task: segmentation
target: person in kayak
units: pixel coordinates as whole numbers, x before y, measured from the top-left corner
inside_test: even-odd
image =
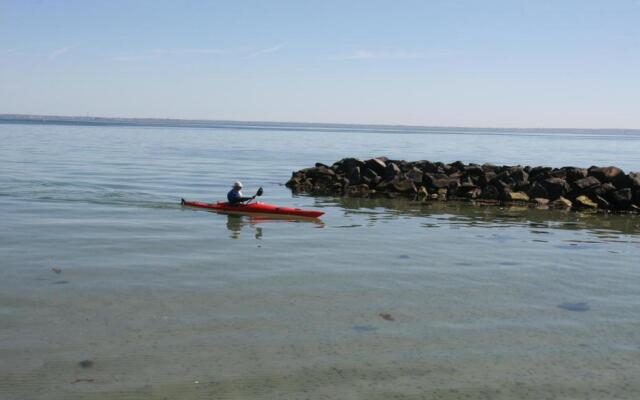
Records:
[[[243,197],[241,190],[243,186],[241,182],[237,181],[234,184],[232,189],[228,192],[227,197],[229,205],[238,205],[255,198],[255,196],[251,197]]]

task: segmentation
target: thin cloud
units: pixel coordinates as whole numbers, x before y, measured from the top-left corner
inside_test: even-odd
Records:
[[[431,51],[409,51],[398,49],[400,50],[377,50],[359,49],[349,54],[337,57],[340,60],[405,60],[428,59],[439,58],[451,56],[454,52],[446,51],[437,52]]]
[[[264,48],[249,54],[246,58],[253,58],[258,57],[263,55],[277,52],[282,49],[284,45],[282,44],[277,44],[277,45],[266,48]]]
[[[48,59],[50,61],[52,61],[67,53],[77,46],[67,46],[60,48],[56,49],[49,54]]]
[[[371,60],[376,59],[385,60],[383,59],[392,60],[402,60],[426,58],[425,54],[421,52],[413,52],[401,50],[387,51],[375,51],[369,50],[362,49],[354,51],[353,53],[338,58],[349,60]]]
[[[150,59],[168,56],[189,55],[199,55],[220,54],[225,52],[223,50],[210,48],[181,48],[167,49],[160,48],[156,49],[145,50],[138,52],[127,52],[109,58],[114,61],[130,61]]]
[[[195,54],[218,54],[223,52],[219,49],[201,48],[182,48],[180,49],[157,49],[149,50],[148,53],[154,55],[174,55]]]

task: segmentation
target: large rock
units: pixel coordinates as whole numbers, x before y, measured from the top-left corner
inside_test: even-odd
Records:
[[[595,196],[600,196],[606,198],[608,198],[611,194],[617,190],[617,189],[613,184],[609,183],[605,183],[601,185],[590,189],[588,190],[589,194],[593,194]]]
[[[549,204],[550,207],[559,208],[571,208],[573,203],[569,200],[561,196],[555,200],[551,201]]]
[[[498,200],[500,197],[500,192],[497,187],[496,187],[492,185],[486,185],[482,190],[481,196],[479,196],[483,199],[490,200]]]
[[[530,182],[525,181],[521,181],[517,183],[516,184],[513,191],[516,191],[527,192],[531,189],[532,185]]]
[[[625,209],[630,207],[632,203],[633,194],[631,188],[626,188],[615,191],[611,196],[611,201],[613,205],[618,209]]]
[[[324,165],[319,165],[321,166],[317,166],[314,168],[310,169],[310,171],[306,173],[306,175],[313,178],[317,178],[323,176],[329,177],[332,178],[336,175],[335,171],[331,169],[331,168]]]
[[[549,194],[545,187],[540,183],[539,182],[535,182],[527,192],[528,196],[531,198],[548,198]]]
[[[611,207],[611,205],[609,201],[602,197],[598,195],[592,195],[593,200],[597,203],[598,207],[602,209],[610,209]]]
[[[396,191],[400,193],[413,194],[417,193],[417,189],[413,181],[409,179],[401,179],[399,180],[395,180],[391,182],[391,187]]]
[[[593,188],[600,186],[601,184],[599,180],[593,176],[588,176],[588,177],[576,180],[570,185],[576,190],[582,191],[586,189]]]
[[[566,171],[566,178],[567,182],[571,183],[577,180],[583,179],[583,178],[587,177],[588,170],[586,168],[566,167],[561,168]]]
[[[484,174],[484,172],[481,166],[474,164],[469,164],[463,168],[464,175],[472,177],[476,177],[480,176]]]
[[[516,183],[517,184],[521,184],[525,182],[528,182],[528,176],[529,176],[525,171],[523,167],[519,166],[515,166],[510,169],[509,174],[510,172],[510,176]]]
[[[477,186],[470,182],[465,182],[463,183],[462,183],[457,187],[455,195],[459,197],[468,197],[467,194],[472,191],[479,188]]]
[[[593,176],[603,183],[609,182],[615,184],[614,180],[615,181],[619,179],[621,175],[624,175],[624,172],[619,168],[612,166],[607,167],[591,167],[588,171],[588,176]]]
[[[532,180],[538,181],[539,180],[543,180],[549,178],[549,174],[552,170],[552,168],[548,167],[533,167],[529,172],[529,179]]]
[[[384,175],[386,167],[387,167],[386,161],[387,161],[386,157],[378,157],[376,158],[371,159],[365,161],[365,166],[376,173],[376,174],[380,176]]]
[[[538,207],[546,207],[549,205],[550,201],[546,198],[534,198],[533,201]]]
[[[484,186],[488,185],[497,178],[497,174],[493,171],[485,171],[484,174],[479,177],[478,180],[479,185]]]
[[[441,168],[435,163],[428,161],[424,160],[419,162],[417,166],[424,172],[422,173],[442,173],[445,171]]]
[[[529,197],[526,193],[522,192],[508,192],[506,193],[508,201],[516,201],[527,202],[529,201]]]
[[[390,162],[388,162],[382,177],[384,181],[389,181],[389,182],[399,177],[401,173],[401,169],[400,168],[396,163]]]
[[[366,184],[370,187],[374,187],[379,183],[381,179],[379,175],[377,173],[365,166],[360,169],[360,171],[361,181]]]
[[[349,181],[352,185],[357,185],[361,183],[361,176],[360,167],[358,166],[354,166],[345,171],[345,176]]]
[[[497,179],[497,178],[491,181],[492,185],[497,187],[498,189],[502,191],[507,190],[513,190],[517,184],[515,180],[509,176],[503,179]]]
[[[423,171],[416,167],[413,167],[407,171],[405,175],[407,176],[405,177],[411,180],[416,184],[421,184],[423,180]]]
[[[497,174],[498,171],[499,173],[499,167],[493,164],[487,163],[486,163],[482,165],[481,168],[485,174],[486,173],[491,172]]]
[[[299,176],[294,175],[290,180],[286,182],[285,186],[289,188],[295,189],[299,187],[302,181],[301,177]]]
[[[462,172],[464,171],[465,165],[462,161],[456,161],[450,164],[450,169],[454,170],[452,171]],[[448,171],[447,173],[449,173]]]
[[[550,172],[549,173],[549,177],[555,178],[559,178],[565,180],[566,180],[567,176],[567,171],[562,169],[554,169]]]
[[[467,191],[464,195],[467,199],[476,199],[480,198],[482,194],[482,190],[478,187],[476,187],[471,190]]]
[[[579,195],[575,200],[575,205],[580,208],[598,208],[598,207],[597,203],[592,200],[588,197],[584,195]]]
[[[569,191],[569,187],[565,180],[558,178],[548,178],[541,182],[541,184],[547,191],[550,199],[556,199],[565,195]]]
[[[630,186],[635,189],[636,188],[640,188],[640,173],[636,172],[633,172],[628,174],[629,179],[630,183]]]
[[[434,189],[447,188],[453,185],[459,185],[459,180],[455,178],[451,178],[445,174],[424,174],[423,179],[423,183],[428,187]]]

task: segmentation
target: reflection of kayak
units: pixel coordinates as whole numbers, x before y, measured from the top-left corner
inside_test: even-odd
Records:
[[[223,202],[213,203],[209,203],[190,201],[182,199],[181,204],[187,206],[208,209],[230,213],[246,213],[282,215],[312,218],[317,218],[325,213],[321,211],[303,210],[298,208],[286,207],[282,207],[258,202],[256,203],[233,205]]]

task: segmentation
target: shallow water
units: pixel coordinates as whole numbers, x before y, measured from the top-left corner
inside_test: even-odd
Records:
[[[282,185],[293,171],[320,161],[330,163],[342,157],[387,155],[393,158],[580,166],[615,164],[627,170],[640,170],[640,137],[619,132],[498,134],[483,132],[414,133],[119,127],[0,124],[0,399],[224,398],[399,399],[635,399],[640,398],[640,267],[640,221],[639,217],[436,203],[425,205],[403,201],[294,196]],[[184,209],[177,204],[181,197],[203,200],[220,198],[235,179],[242,179],[249,192],[262,184],[266,202],[325,210],[322,222],[267,220]]]

